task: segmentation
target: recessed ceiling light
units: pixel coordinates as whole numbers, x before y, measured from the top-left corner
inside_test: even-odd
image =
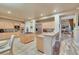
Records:
[[[6,12],[9,14],[11,14],[11,11]]]
[[[28,19],[31,19],[31,17],[28,17]]]
[[[57,10],[53,10],[53,12],[57,12]]]
[[[43,13],[41,13],[40,16],[43,16]]]
[[[79,10],[79,7],[75,8]]]

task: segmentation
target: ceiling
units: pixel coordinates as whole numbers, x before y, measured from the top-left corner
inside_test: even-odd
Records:
[[[26,19],[36,18],[42,16],[44,16],[50,14],[64,11],[69,10],[75,9],[75,8],[79,7],[79,4],[77,3],[68,3],[70,4],[66,3],[0,3],[0,18],[2,16],[14,19],[15,20],[24,21]],[[9,15],[8,13],[9,11]]]

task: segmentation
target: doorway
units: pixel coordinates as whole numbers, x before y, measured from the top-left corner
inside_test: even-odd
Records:
[[[65,16],[60,18],[61,22],[60,26],[61,24],[61,37],[62,35],[62,34],[69,35],[72,37],[73,37],[74,24],[74,18],[73,17],[69,18],[67,17],[69,16]]]
[[[61,38],[61,47],[64,46],[62,47],[64,48],[60,49],[60,54],[65,54],[70,55],[75,54],[71,51],[73,51],[73,45],[72,47],[73,42],[72,44],[73,40],[73,38],[74,32],[73,34],[74,26],[74,17],[70,16],[63,16],[65,17],[61,17],[60,19],[60,23],[61,27],[60,25]]]
[[[74,24],[73,23],[73,19],[65,19],[61,20],[61,33],[66,34],[70,34],[73,38],[73,28],[74,30],[73,26]]]

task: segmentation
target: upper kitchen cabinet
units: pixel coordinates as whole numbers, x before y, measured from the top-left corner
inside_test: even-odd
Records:
[[[49,18],[41,20],[37,20],[36,23],[36,29],[37,31],[36,32],[40,33],[45,32],[53,32],[55,28],[55,24],[54,17],[50,17],[52,18]],[[40,31],[41,32],[39,32],[39,31]]]

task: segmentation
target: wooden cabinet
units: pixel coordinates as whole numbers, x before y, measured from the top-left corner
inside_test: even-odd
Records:
[[[0,40],[6,40],[10,38],[12,34],[13,35],[16,35],[14,36],[19,37],[20,32],[19,31],[17,32],[9,32],[5,33],[4,31],[4,33],[0,33]]]
[[[44,47],[43,38],[42,37],[38,37],[38,35],[36,41],[37,49],[38,51],[43,52],[44,52]]]
[[[34,39],[34,34],[21,34],[20,37],[20,41],[24,44],[26,44],[32,42]]]

